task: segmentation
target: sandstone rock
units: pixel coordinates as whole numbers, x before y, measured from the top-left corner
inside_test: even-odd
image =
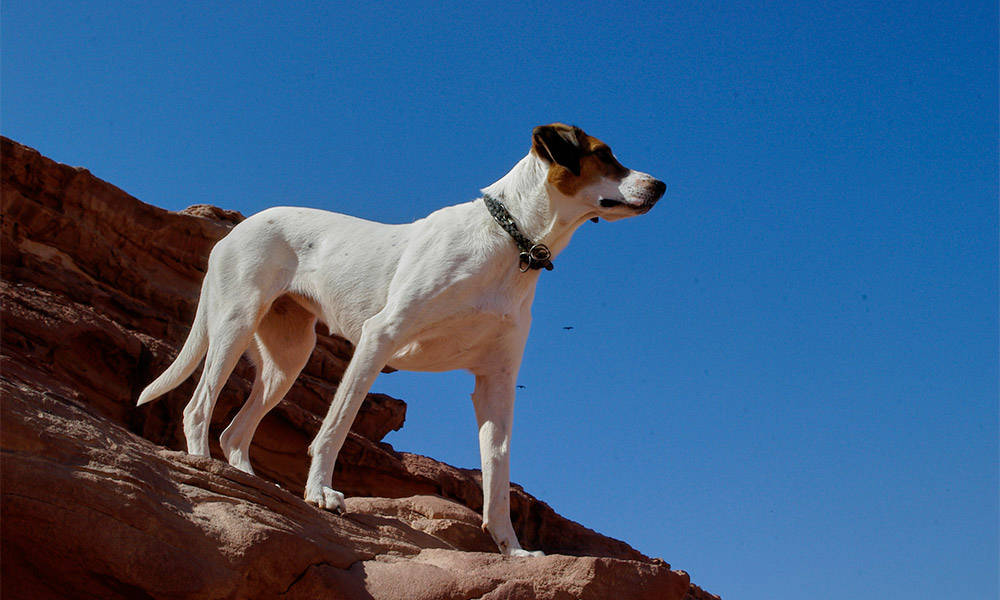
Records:
[[[698,586],[691,583],[687,592],[684,597],[684,600],[721,600],[720,596],[711,593],[704,590]]]
[[[348,512],[383,516],[402,521],[414,529],[424,532],[442,541],[449,547],[461,550],[494,553],[496,548],[495,544],[490,537],[481,527],[481,515],[465,506],[437,496],[419,495],[401,499],[356,497],[347,499]]]
[[[222,221],[230,223],[234,225],[245,219],[243,215],[237,211],[226,210],[212,205],[204,204],[197,204],[188,207],[178,213],[205,218],[217,221]]]
[[[83,597],[126,598],[146,595],[158,598],[268,597],[283,593],[310,564],[325,562],[344,570],[357,561],[388,551],[417,551],[419,547],[400,536],[391,539],[372,536],[368,527],[312,508],[293,495],[261,479],[243,474],[216,461],[162,449],[80,409],[50,393],[3,381],[3,552],[2,595],[6,598]]]
[[[133,404],[141,388],[170,363],[185,338],[194,310],[209,250],[243,215],[202,204],[174,214],[142,203],[83,169],[57,164],[25,146],[2,139],[2,344],[0,350],[2,409],[2,595],[10,599],[62,596],[187,598],[294,597],[397,598],[403,580],[410,598],[465,597],[602,597],[614,585],[614,597],[677,598],[700,591],[667,564],[567,520],[514,485],[511,512],[524,546],[562,554],[533,562],[502,558],[479,527],[482,498],[478,471],[456,469],[429,458],[395,451],[380,439],[405,421],[405,403],[383,395],[369,395],[339,459],[334,483],[349,495],[350,514],[341,517],[315,510],[300,499],[309,459],[305,452],[353,349],[347,340],[321,335],[310,362],[285,400],[263,420],[250,451],[258,477],[243,474],[220,461],[186,456],[179,418],[198,376],[151,405],[137,410]],[[212,443],[248,395],[253,368],[244,360],[230,379],[214,413]]]
[[[540,559],[511,559],[492,554],[460,553],[429,548],[412,557],[398,558],[390,555],[363,562],[358,570],[364,570],[367,588],[374,597],[390,600],[409,600],[415,597],[413,589],[421,590],[420,597],[458,600],[467,598],[544,600],[565,598],[600,599],[624,598],[657,600],[683,597],[688,587],[687,577],[658,565],[613,559],[588,557],[547,556]]]

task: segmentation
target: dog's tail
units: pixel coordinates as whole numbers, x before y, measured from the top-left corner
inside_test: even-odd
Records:
[[[208,341],[207,318],[205,314],[207,304],[206,297],[204,284],[190,332],[182,348],[172,364],[156,379],[141,392],[137,402],[137,407],[150,402],[176,387],[190,376],[207,352]]]

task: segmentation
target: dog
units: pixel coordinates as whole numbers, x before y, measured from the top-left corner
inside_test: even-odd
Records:
[[[204,369],[192,398],[182,413],[188,453],[209,457],[208,428],[218,394],[246,350],[258,369],[249,399],[219,438],[228,463],[250,474],[249,445],[261,418],[282,399],[305,365],[315,345],[315,325],[318,320],[356,346],[319,431],[309,447],[311,463],[304,494],[306,502],[326,510],[346,510],[344,496],[331,487],[335,461],[357,413],[376,376],[385,368],[425,371],[468,370],[476,376],[472,399],[479,430],[484,500],[483,525],[503,554],[517,556],[542,555],[521,549],[509,516],[509,450],[517,376],[531,322],[531,306],[540,274],[567,245],[576,229],[588,220],[616,220],[648,212],[663,195],[666,185],[649,175],[623,167],[605,143],[575,127],[557,123],[533,128],[531,150],[504,177],[482,190],[482,198],[441,209],[411,224],[382,224],[322,210],[287,207],[269,208],[241,222],[212,249],[191,331],[175,361],[140,394],[137,405],[146,404],[185,381],[204,357]]]

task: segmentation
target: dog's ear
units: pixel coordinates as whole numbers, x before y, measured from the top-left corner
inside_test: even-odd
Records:
[[[548,162],[558,164],[568,169],[575,175],[580,176],[581,140],[583,132],[578,128],[558,123],[554,124],[534,127],[532,141],[532,149],[540,157]]]

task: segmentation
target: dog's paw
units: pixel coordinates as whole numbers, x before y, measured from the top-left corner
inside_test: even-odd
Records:
[[[322,509],[340,513],[346,513],[346,505],[345,498],[343,494],[327,486],[323,486],[319,492],[311,492],[307,490],[305,496],[305,501],[310,504]]]
[[[540,551],[529,551],[522,549],[515,549],[510,551],[509,556],[518,557],[543,557],[545,556],[544,552]]]

